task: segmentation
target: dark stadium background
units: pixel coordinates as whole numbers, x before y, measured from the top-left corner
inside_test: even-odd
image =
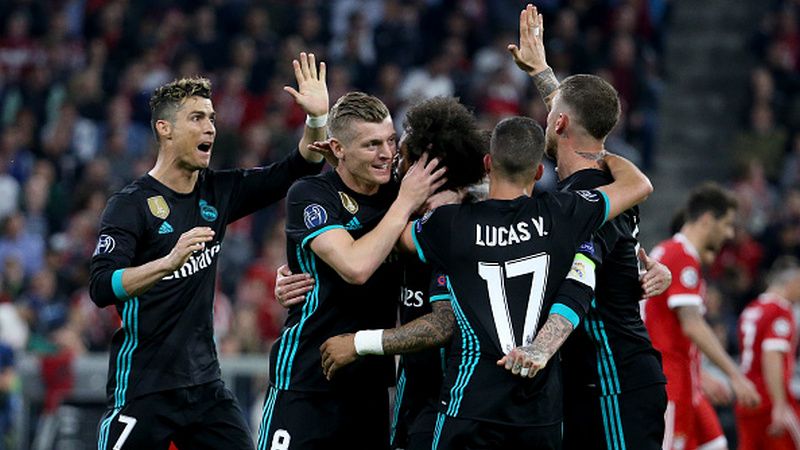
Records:
[[[516,39],[518,13],[525,2],[506,0],[171,1],[157,0],[2,0],[0,10],[0,449],[94,449],[95,428],[102,409],[108,342],[119,321],[114,311],[96,309],[87,295],[88,261],[94,249],[99,215],[108,196],[148,170],[155,159],[147,102],[153,88],[176,77],[201,74],[213,80],[218,135],[212,164],[217,168],[260,165],[274,161],[296,145],[305,116],[281,87],[294,82],[290,61],[301,51],[310,51],[329,64],[328,84],[332,101],[354,88],[376,94],[390,107],[398,128],[408,104],[433,95],[455,95],[472,108],[487,130],[506,115],[528,115],[543,123],[547,112],[526,75],[516,69],[504,47]],[[780,254],[800,255],[800,42],[799,2],[788,0],[604,0],[544,0],[535,3],[544,14],[548,61],[559,77],[586,71],[604,76],[619,90],[625,114],[606,147],[637,162],[653,180],[656,190],[643,209],[642,241],[647,249],[669,235],[672,217],[691,187],[707,178],[719,181],[734,191],[741,204],[736,235],[709,269],[708,319],[734,355],[737,313],[761,290],[764,271]],[[282,207],[274,207],[231,225],[220,263],[215,322],[224,375],[254,419],[259,415],[266,379],[266,355],[281,326],[283,312],[273,297],[274,271],[283,261]],[[719,406],[732,445],[736,433],[729,407]],[[551,169],[542,185],[552,189],[555,179]]]

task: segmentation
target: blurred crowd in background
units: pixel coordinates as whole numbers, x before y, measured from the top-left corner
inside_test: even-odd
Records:
[[[148,171],[156,159],[147,100],[156,87],[175,78],[200,74],[213,80],[217,133],[211,164],[215,169],[270,164],[297,146],[305,116],[281,87],[295,82],[290,62],[303,50],[328,63],[328,85],[332,102],[347,91],[362,90],[376,95],[388,105],[400,130],[405,109],[419,100],[439,95],[456,96],[472,108],[486,130],[509,115],[529,115],[544,124],[547,110],[526,75],[514,66],[505,46],[517,39],[518,14],[525,2],[478,0],[261,0],[209,0],[7,0],[0,3],[0,327],[0,406],[0,433],[8,429],[7,414],[13,403],[15,357],[35,353],[56,364],[87,352],[105,352],[120,319],[112,308],[97,309],[88,297],[88,263],[96,244],[98,220],[109,195]],[[753,40],[753,64],[748,111],[742,111],[742,131],[729,142],[737,159],[737,176],[729,182],[742,205],[737,235],[710,269],[709,318],[732,347],[737,313],[760,290],[763,271],[779,254],[800,254],[800,31],[796,1],[772,1]],[[545,17],[548,60],[559,78],[575,73],[597,73],[611,82],[620,92],[624,116],[606,145],[650,170],[657,170],[658,154],[655,148],[659,103],[666,75],[662,63],[670,0],[546,0],[535,2]],[[274,207],[230,225],[220,262],[215,314],[217,338],[222,356],[248,353],[266,355],[283,322],[284,313],[273,297],[275,270],[286,259],[281,207]],[[50,376],[54,403],[70,388],[57,376]],[[552,189],[555,179],[551,170],[544,183]]]

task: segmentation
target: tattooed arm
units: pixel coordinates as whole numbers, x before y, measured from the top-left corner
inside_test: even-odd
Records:
[[[531,345],[518,347],[498,361],[498,366],[504,366],[506,370],[510,370],[513,374],[533,378],[541,370],[560,347],[574,329],[573,323],[560,314],[550,314],[547,320]]]
[[[552,100],[559,86],[559,83],[552,69],[547,65],[543,37],[543,19],[534,6],[529,6],[520,12],[519,35],[519,47],[515,44],[509,44],[508,49],[511,53],[517,66],[531,76],[536,87],[549,111],[552,105]]]
[[[455,320],[450,301],[437,301],[431,303],[432,312],[416,319],[402,326],[391,329],[381,330],[381,351],[376,353],[389,355],[409,353],[442,346],[449,341],[454,328]],[[351,333],[332,337],[325,341],[320,348],[323,371],[327,379],[331,379],[337,370],[355,361],[360,356],[356,349],[355,335]]]

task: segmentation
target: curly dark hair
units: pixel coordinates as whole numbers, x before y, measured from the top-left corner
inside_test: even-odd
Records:
[[[447,167],[447,181],[442,189],[459,189],[481,181],[485,174],[483,157],[488,151],[488,135],[479,129],[474,115],[454,97],[436,97],[421,102],[411,108],[407,113],[404,122],[406,153],[405,157],[412,163],[418,160],[425,151],[431,157],[439,158],[441,165]]]

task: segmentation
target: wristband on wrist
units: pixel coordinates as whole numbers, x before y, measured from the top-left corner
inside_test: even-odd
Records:
[[[327,123],[328,118],[328,114],[326,113],[320,116],[316,116],[306,115],[306,125],[311,128],[320,128],[324,127]]]
[[[354,343],[357,355],[384,355],[382,341],[383,329],[378,329],[376,330],[364,330],[356,332],[354,339]]]

